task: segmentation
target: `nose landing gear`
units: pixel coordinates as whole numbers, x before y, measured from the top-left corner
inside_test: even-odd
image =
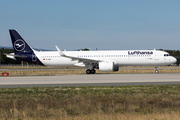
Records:
[[[155,66],[155,70],[156,68],[155,73],[157,74],[160,72],[157,70],[157,66]]]

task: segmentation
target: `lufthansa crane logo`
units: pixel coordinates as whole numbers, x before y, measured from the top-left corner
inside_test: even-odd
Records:
[[[24,50],[25,46],[25,44],[23,40],[19,39],[14,42],[14,46],[15,50],[20,51]]]

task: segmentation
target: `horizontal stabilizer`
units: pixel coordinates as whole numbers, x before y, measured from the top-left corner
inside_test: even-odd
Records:
[[[23,57],[25,56],[18,55],[14,55],[14,53],[4,53],[4,56],[5,54],[8,58],[8,56],[19,57]]]

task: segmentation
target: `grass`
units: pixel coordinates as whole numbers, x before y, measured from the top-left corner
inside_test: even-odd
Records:
[[[173,119],[179,119],[179,115],[180,113],[179,109],[180,105],[180,85],[151,85],[145,86],[139,85],[141,86],[117,86],[95,87],[44,87],[22,88],[0,88],[0,119],[29,119],[27,120],[34,119],[40,120],[43,119],[50,119],[54,120],[61,119],[65,120],[68,119],[76,120],[83,119],[91,120],[96,119],[98,120],[103,119],[105,120],[110,119],[126,119],[130,120],[135,119]]]
[[[45,75],[49,76],[49,75],[53,76],[57,74],[76,74],[74,75],[79,74],[86,74],[86,70],[20,70],[10,71],[6,70],[8,71],[1,71],[0,74],[2,74],[4,72],[9,73],[10,76],[24,76],[39,75],[37,76],[41,75]],[[116,74],[128,74],[143,73],[155,73],[155,70],[149,69],[143,69],[145,70],[139,69],[127,69],[123,70],[120,70],[116,72],[102,72],[98,70],[96,70],[96,74],[113,74],[111,73]],[[180,69],[163,69],[158,71],[160,71],[160,73],[180,73]]]
[[[1,75],[4,72],[6,72],[10,74],[10,76],[29,76],[33,75],[37,76],[41,75],[45,75],[50,76],[48,75],[65,74],[86,74],[86,69],[82,70],[82,67],[81,69],[77,69],[77,67],[73,67],[69,68],[70,70],[67,69],[63,70],[61,69],[65,68],[67,67],[43,67],[39,66],[33,67],[33,66],[28,68],[14,67],[9,67],[5,66],[7,67],[0,67],[0,69],[5,69],[5,70],[0,72]],[[139,69],[132,69],[137,67],[120,67],[121,69],[119,71],[115,72],[102,72],[98,70],[96,70],[96,73],[99,74],[124,74],[141,73],[154,73],[155,71],[154,67],[138,67]],[[170,67],[174,69],[165,69],[169,66],[164,66],[159,68],[160,73],[180,73],[180,69],[177,69],[180,67]],[[62,70],[53,70],[55,69],[60,69]],[[32,70],[30,69],[35,68]],[[11,69],[12,70],[9,70],[7,69]],[[38,68],[38,70],[35,69]],[[47,70],[42,70],[45,69]],[[126,69],[123,69],[124,68]],[[148,68],[150,69],[147,69]],[[19,70],[16,70],[17,69]],[[73,69],[75,70],[72,70]]]

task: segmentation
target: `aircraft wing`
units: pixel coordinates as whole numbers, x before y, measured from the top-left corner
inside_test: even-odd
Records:
[[[73,60],[79,60],[77,61],[82,62],[86,64],[98,63],[99,62],[103,60],[99,60],[93,59],[83,58],[71,56],[65,55],[56,45],[56,48],[61,56],[64,57],[65,57],[69,58]]]

